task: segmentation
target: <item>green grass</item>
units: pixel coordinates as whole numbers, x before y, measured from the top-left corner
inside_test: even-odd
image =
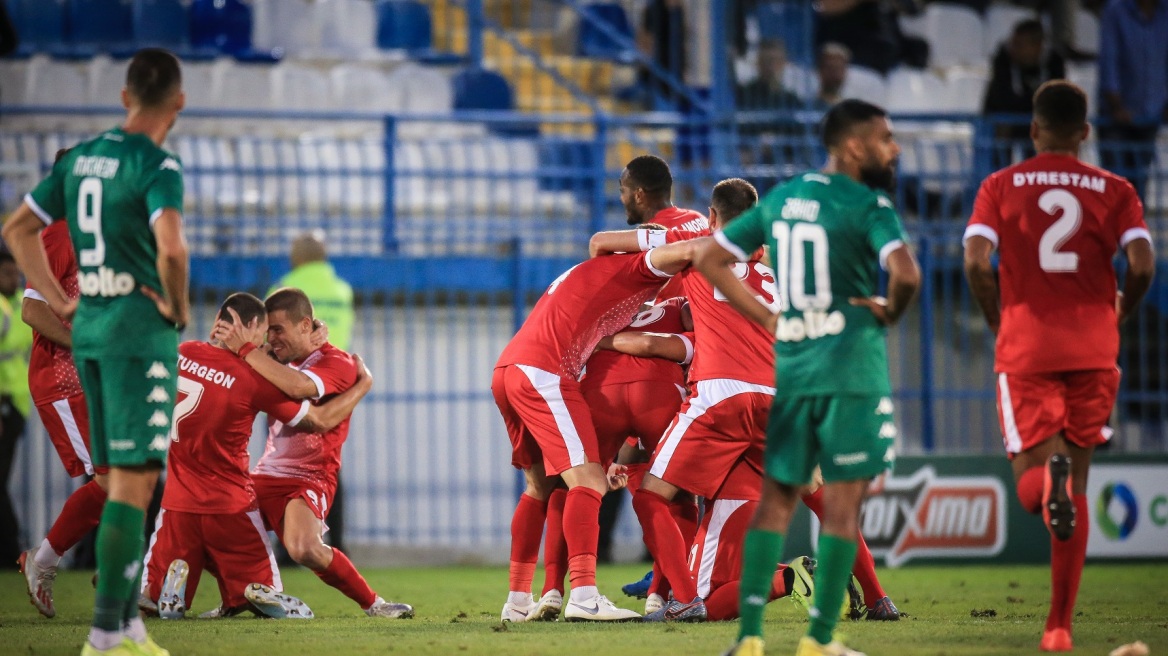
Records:
[[[588,625],[563,623],[501,626],[498,617],[507,588],[504,568],[430,568],[367,570],[368,581],[386,597],[415,604],[418,616],[415,620],[375,620],[364,617],[354,604],[301,568],[284,571],[286,590],[303,598],[318,615],[313,621],[276,621],[248,618],[148,622],[153,637],[176,655],[253,653],[276,656],[307,654],[496,654],[508,656],[551,654],[689,655],[721,653],[736,635],[736,623],[693,625]],[[843,623],[841,627],[851,645],[875,656],[981,656],[1036,653],[1047,607],[1048,573],[1042,566],[982,567],[922,567],[880,571],[886,589],[907,617],[898,623]],[[1075,626],[1076,653],[1105,654],[1117,645],[1142,639],[1155,655],[1168,652],[1168,564],[1145,565],[1091,565],[1085,573]],[[89,572],[62,572],[56,587],[57,618],[42,619],[28,603],[20,575],[5,572],[0,577],[0,654],[78,654],[86,634],[92,599]],[[769,605],[766,628],[769,654],[791,654],[807,619],[786,599]],[[621,605],[639,610],[641,602],[622,597],[618,586],[643,576],[642,566],[609,566],[599,570],[599,587]],[[205,578],[194,606],[200,612],[217,605],[215,582]],[[970,611],[996,610],[996,618],[973,618]]]

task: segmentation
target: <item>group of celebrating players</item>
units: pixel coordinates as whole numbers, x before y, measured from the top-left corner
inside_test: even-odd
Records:
[[[763,654],[762,621],[767,602],[789,595],[810,613],[809,627],[797,654],[859,655],[832,636],[842,608],[873,620],[896,620],[900,614],[880,585],[857,522],[862,501],[894,463],[896,435],[885,342],[886,328],[906,312],[920,284],[919,270],[889,196],[899,152],[886,111],[863,101],[846,100],[829,109],[821,127],[828,164],[779,186],[762,199],[744,179],[724,179],[712,189],[709,216],[672,207],[669,166],[648,154],[631,160],[620,177],[620,198],[635,229],[596,234],[588,258],[553,281],[497,361],[490,386],[527,484],[513,514],[508,594],[502,621],[740,621],[739,639],[728,654]],[[306,604],[284,592],[267,531],[274,531],[292,557],[376,617],[413,617],[413,607],[378,597],[345,555],[322,541],[351,413],[373,384],[361,360],[331,346],[303,291],[284,287],[264,300],[239,292],[224,300],[208,341],[177,342],[189,316],[180,162],[160,148],[184,103],[178,59],[163,49],[145,49],[133,57],[126,76],[126,123],[60,154],[56,165],[4,226],[3,235],[28,280],[23,316],[38,331],[29,378],[37,408],[69,474],[95,477],[71,496],[44,541],[20,557],[31,601],[48,618],[55,614],[51,589],[61,555],[96,525],[98,565],[94,622],[82,654],[167,654],[147,634],[139,610],[182,618],[205,570],[217,579],[222,605],[203,616],[222,617],[248,610],[273,617],[313,617]],[[1151,282],[1154,259],[1140,201],[1128,181],[1077,160],[1088,131],[1084,92],[1067,82],[1051,82],[1037,92],[1031,133],[1039,156],[986,178],[965,235],[966,269],[972,289],[995,335],[1001,426],[1024,508],[1042,515],[1052,535],[1052,601],[1040,649],[1070,652],[1073,609],[1086,550],[1085,485],[1092,449],[1104,441],[1118,385],[1118,322],[1132,313]],[[628,485],[655,567],[643,617],[601,595],[596,583],[597,516],[603,494]],[[800,499],[822,520],[816,557],[778,563],[794,509]],[[149,549],[144,542],[145,512],[164,462],[170,470]],[[248,441],[258,412],[269,417],[265,454],[249,473]],[[1123,294],[1118,294],[1111,257],[1120,248],[1129,259]],[[531,589],[542,541],[546,580],[538,598]],[[877,266],[887,271],[887,296],[878,296]],[[990,257],[1001,251],[997,278]]]

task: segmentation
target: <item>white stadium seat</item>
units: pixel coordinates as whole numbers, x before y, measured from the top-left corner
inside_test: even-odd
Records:
[[[310,0],[253,0],[253,44],[256,49],[263,50],[281,48],[290,56],[308,56],[318,54],[321,46],[323,24],[329,20],[329,16],[317,6],[321,3]]]
[[[980,113],[988,79],[984,76],[975,73],[964,71],[951,71],[946,80],[948,106],[949,110],[962,113]]]
[[[446,114],[451,112],[453,107],[453,92],[449,77],[433,68],[408,63],[395,68],[388,76],[388,85],[398,93],[403,102],[401,107],[404,111],[418,113],[433,113]]]
[[[275,103],[276,84],[275,79],[276,75],[275,66],[271,64],[257,63],[242,64],[226,60],[219,68],[218,93],[218,106],[231,109],[245,109],[270,110],[279,108]]]
[[[89,90],[88,67],[84,62],[60,61],[39,56],[33,58],[29,63],[25,91],[26,104],[36,105],[85,106],[89,100]]]
[[[1031,10],[1008,4],[994,4],[987,9],[985,19],[984,42],[985,52],[991,56],[996,52],[998,48],[1011,34],[1015,25],[1024,20],[1036,18],[1036,14]]]
[[[394,112],[404,108],[405,100],[400,88],[392,85],[389,74],[379,66],[345,63],[334,67],[331,73],[333,102],[333,109],[345,111]]]
[[[945,97],[946,90],[944,82],[931,72],[905,68],[897,68],[888,75],[887,98],[887,109],[894,113],[934,113],[948,111],[948,106]]]
[[[967,7],[938,2],[929,4],[925,10],[925,37],[930,46],[930,65],[943,68],[953,65],[984,64],[986,59],[984,43],[984,30],[981,16],[975,11]]]
[[[1092,12],[1079,8],[1076,13],[1075,22],[1075,47],[1082,52],[1095,54],[1099,52],[1100,38],[1100,23],[1098,19]]]
[[[278,106],[282,109],[292,111],[316,111],[334,108],[334,100],[331,81],[328,69],[316,65],[291,61],[284,61],[277,67],[278,83],[277,92]]]
[[[27,96],[28,84],[29,64],[28,60],[0,59],[0,104],[16,106],[28,104]]]
[[[887,102],[887,83],[884,77],[877,72],[862,66],[849,66],[842,91],[842,96],[846,98],[856,98],[884,106]]]
[[[1089,115],[1094,116],[1097,112],[1097,104],[1098,71],[1096,62],[1067,62],[1067,79],[1083,88],[1089,100]]]
[[[374,3],[369,0],[317,0],[318,11],[325,19],[321,26],[321,45],[322,54],[346,58],[358,58],[376,52],[376,36],[377,22]]]

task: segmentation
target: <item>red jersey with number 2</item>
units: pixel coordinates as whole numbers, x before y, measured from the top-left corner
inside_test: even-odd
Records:
[[[992,174],[982,184],[964,237],[984,236],[999,249],[999,271],[1002,317],[996,344],[995,371],[1005,373],[1036,373],[1113,368],[1117,361],[1119,345],[1116,311],[1117,281],[1112,260],[1118,249],[1139,238],[1150,239],[1140,200],[1131,184],[1126,179],[1066,155],[1042,154]]]

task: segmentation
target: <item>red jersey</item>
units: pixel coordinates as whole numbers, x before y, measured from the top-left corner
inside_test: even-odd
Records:
[[[291,400],[233,353],[205,342],[187,341],[179,346],[177,394],[168,460],[168,476],[161,507],[169,510],[205,514],[231,514],[256,509],[256,497],[248,471],[249,459],[248,447],[256,414],[263,411],[279,421],[295,424],[308,412],[309,402]]]
[[[650,301],[670,276],[655,269],[648,262],[647,253],[603,256],[584,261],[559,276],[540,299],[520,329],[504,349],[495,367],[517,364],[529,365],[577,381],[585,364],[599,340],[626,327],[645,302]]]
[[[965,236],[984,236],[998,248],[1002,316],[995,352],[995,371],[1007,373],[1035,373],[1114,368],[1118,356],[1119,338],[1115,308],[1117,284],[1112,260],[1117,250],[1138,238],[1150,239],[1140,201],[1132,185],[1123,178],[1066,155],[1042,154],[992,174],[982,183]]]
[[[653,357],[645,358],[628,355],[609,350],[599,350],[588,361],[583,385],[593,387],[606,385],[647,381],[666,381],[684,387],[684,375],[681,364],[686,364]],[[655,305],[637,315],[629,326],[620,332],[648,332],[680,335],[686,331],[682,320],[683,310],[686,303],[685,298],[673,298]],[[683,337],[689,343],[688,354],[692,359],[693,351],[692,342]]]
[[[678,229],[695,232],[709,229],[708,219],[699,212],[675,207],[668,207],[657,212],[648,222],[664,226],[667,230]]]
[[[348,434],[350,418],[346,418],[331,430],[323,434],[300,431],[276,417],[270,416],[268,437],[265,451],[253,473],[276,477],[300,479],[335,487],[336,475],[341,465],[341,448]],[[348,353],[327,343],[301,362],[291,365],[308,376],[318,386],[314,402],[320,403],[352,387],[357,378],[356,362]]]
[[[34,405],[41,405],[81,394],[82,390],[70,349],[56,344],[34,331],[34,339],[29,360],[29,386]],[[58,221],[51,224],[40,233],[52,273],[62,286],[68,298],[73,299],[79,298],[78,269],[66,221]],[[27,287],[24,296],[43,302],[45,297],[31,287]],[[71,326],[71,322],[65,322],[65,326]]]

